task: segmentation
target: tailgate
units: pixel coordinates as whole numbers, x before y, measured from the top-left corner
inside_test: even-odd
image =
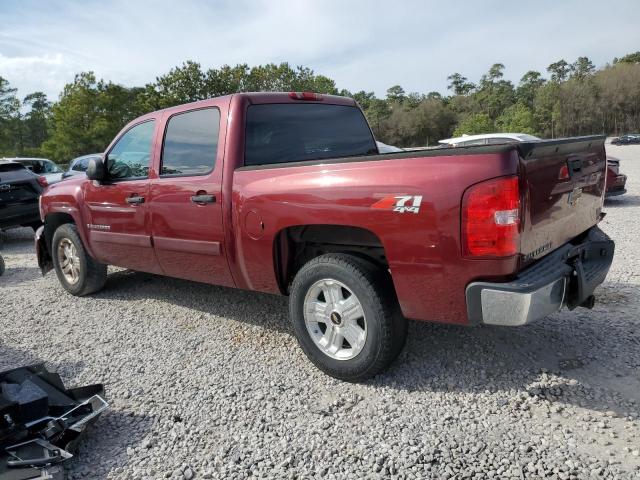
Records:
[[[18,164],[7,163],[0,165],[0,208],[19,204],[36,202],[40,194],[40,192],[32,178],[35,179],[35,176],[27,171],[22,165]]]
[[[518,146],[521,157],[521,173],[524,185],[525,202],[521,241],[521,252],[523,256],[523,266],[549,253],[578,236],[599,222],[603,203],[606,177],[606,157],[604,144],[605,136],[592,136],[565,139],[523,143]]]

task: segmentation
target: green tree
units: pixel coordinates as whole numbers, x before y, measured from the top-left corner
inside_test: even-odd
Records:
[[[547,71],[551,74],[551,80],[555,82],[561,82],[566,80],[571,70],[571,66],[563,59],[558,61],[551,64],[547,67]]]
[[[395,85],[387,89],[387,101],[397,103],[402,103],[405,99],[405,92],[403,88],[399,85]]]
[[[456,122],[456,116],[441,100],[433,99],[422,99],[417,105],[411,106],[406,103],[402,107],[394,109],[388,118],[383,121],[378,137],[383,141],[393,145],[410,146],[414,147],[430,145],[450,135]]]
[[[549,82],[539,88],[536,92],[533,109],[536,126],[538,124],[538,135],[547,138],[554,138],[559,136],[558,130],[558,126],[560,119],[560,108],[561,104],[560,89],[560,84],[556,82]]]
[[[537,92],[540,87],[545,84],[545,80],[540,72],[536,71],[527,71],[522,77],[516,92],[516,96],[519,102],[533,109],[534,100]]]
[[[614,64],[619,63],[625,63],[636,64],[640,63],[640,51],[636,51],[638,52],[631,53],[624,56],[620,58],[614,58],[613,62]]]
[[[75,76],[74,82],[66,85],[58,102],[51,107],[50,138],[42,144],[42,152],[56,160],[65,162],[79,155],[103,151],[120,129],[130,120],[141,114],[137,109],[136,99],[140,94],[139,89],[128,89],[110,82],[98,81],[92,72],[83,72]]]
[[[595,66],[588,57],[582,56],[577,59],[571,66],[571,74],[570,74],[572,78],[584,79],[588,76],[592,75],[595,70]]]
[[[488,73],[482,76],[478,86],[473,96],[476,105],[473,113],[486,113],[493,122],[502,112],[516,101],[516,93],[512,82],[503,79],[504,64],[496,63],[490,68]]]
[[[384,134],[382,129],[384,125],[384,121],[391,115],[391,109],[388,102],[382,99],[372,98],[369,107],[364,112],[375,134],[376,138],[384,138]]]
[[[24,107],[29,107],[29,111],[23,116],[23,129],[25,137],[25,148],[29,150],[30,154],[37,155],[40,146],[48,137],[48,125],[51,108],[51,104],[43,92],[35,92],[26,96],[22,102]]]
[[[521,133],[525,133],[535,135],[537,132],[534,115],[531,109],[526,105],[518,103],[507,108],[497,119],[495,124],[497,130],[504,132]]]
[[[21,154],[23,147],[23,138],[21,124],[20,102],[16,96],[17,89],[11,86],[7,80],[0,76],[0,154],[5,155],[12,155]]]
[[[446,78],[449,82],[448,89],[453,91],[455,95],[466,95],[470,93],[476,87],[473,83],[469,82],[467,78],[463,76],[459,73],[453,73]]]
[[[463,119],[454,130],[453,135],[456,136],[487,133],[491,133],[495,132],[495,128],[494,123],[487,113],[474,113]]]
[[[343,96],[349,96],[355,99],[364,111],[365,111],[371,108],[372,104],[376,99],[374,92],[366,92],[362,90],[352,95],[346,92],[348,94]],[[343,94],[343,92],[340,93]]]

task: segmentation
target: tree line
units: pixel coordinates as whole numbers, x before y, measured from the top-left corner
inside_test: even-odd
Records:
[[[502,131],[528,133],[547,138],[592,134],[616,134],[627,131],[640,131],[640,51],[617,59],[598,70],[588,57],[580,57],[571,64],[562,59],[549,65],[546,72],[530,71],[524,74],[517,85],[504,78],[505,65],[496,63],[474,83],[459,72],[447,76],[449,94],[406,92],[399,84],[388,88],[385,98],[378,98],[373,92],[338,89],[334,80],[301,66],[293,67],[287,63],[250,66],[244,64],[204,70],[199,63],[188,61],[142,87],[127,87],[97,78],[91,71],[76,74],[73,82],[65,85],[57,101],[51,101],[43,92],[33,92],[21,100],[16,96],[17,89],[0,75],[0,156],[44,156],[65,163],[77,155],[102,151],[127,121],[147,112],[184,103],[237,92],[256,91],[309,91],[350,96],[361,105],[378,139],[386,143],[405,147],[433,145],[440,139],[455,135]]]

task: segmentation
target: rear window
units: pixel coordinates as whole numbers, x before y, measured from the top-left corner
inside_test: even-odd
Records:
[[[16,163],[0,163],[0,172],[7,172],[20,170],[24,170],[26,169],[22,164]]]
[[[250,166],[316,160],[331,158],[377,154],[377,148],[371,132],[361,111],[356,107],[337,105],[305,104],[267,104],[250,106],[247,111],[245,157],[245,165]]]

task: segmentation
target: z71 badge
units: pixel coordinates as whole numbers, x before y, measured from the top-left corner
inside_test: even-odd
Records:
[[[386,210],[391,210],[395,212],[402,213],[408,212],[418,214],[420,209],[422,199],[421,195],[412,196],[408,195],[391,195],[383,198],[372,205],[370,208]]]

